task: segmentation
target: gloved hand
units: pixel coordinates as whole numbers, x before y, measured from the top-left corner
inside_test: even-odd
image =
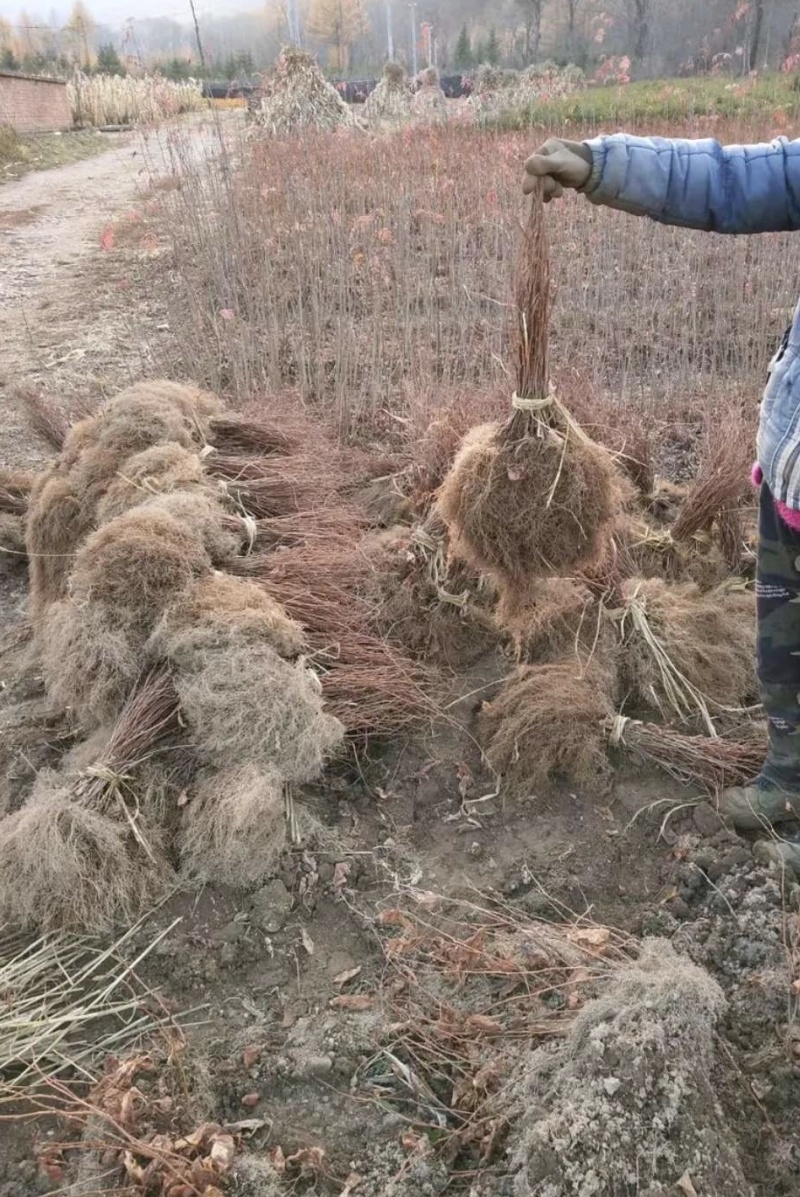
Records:
[[[525,163],[526,176],[523,188],[525,195],[531,194],[539,180],[543,180],[543,199],[547,202],[562,195],[564,188],[579,189],[587,184],[591,175],[593,163],[592,152],[585,143],[550,138]]]

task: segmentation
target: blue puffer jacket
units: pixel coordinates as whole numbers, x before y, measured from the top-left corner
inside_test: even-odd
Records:
[[[673,140],[617,134],[587,141],[594,158],[593,174],[584,190],[591,201],[670,224],[729,234],[800,230],[800,140],[778,139],[769,144],[724,147],[714,140]],[[757,452],[763,475],[775,498],[793,508],[800,508],[800,302],[791,326],[770,365],[769,378],[762,403]]]

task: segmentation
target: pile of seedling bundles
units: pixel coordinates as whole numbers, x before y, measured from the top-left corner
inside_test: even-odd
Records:
[[[364,526],[353,491],[370,462],[350,452],[346,476],[335,445],[315,443],[313,428],[295,429],[227,414],[215,396],[174,382],[137,383],[67,430],[56,414],[46,424],[61,452],[51,466],[33,478],[7,477],[0,493],[7,534],[14,519],[23,525],[29,572],[29,642],[22,667],[43,677],[42,735],[60,718],[67,726],[72,746],[51,770],[40,770],[23,802],[6,803],[0,823],[0,924],[99,930],[118,920],[129,921],[183,879],[243,886],[269,877],[290,832],[300,834],[304,817],[299,787],[314,781],[349,738],[395,732],[430,713],[418,666],[390,649],[371,627],[371,564],[356,548]]]
[[[472,428],[465,436],[435,499],[451,563],[488,583],[496,623],[513,645],[518,667],[481,712],[482,742],[491,765],[530,790],[558,776],[583,784],[609,774],[608,744],[664,766],[681,779],[715,787],[755,775],[765,746],[765,732],[746,718],[755,701],[755,622],[753,594],[740,577],[731,577],[745,544],[738,506],[748,475],[739,450],[707,465],[670,528],[653,526],[653,495],[637,492],[621,456],[590,440],[553,393],[548,377],[549,275],[542,205],[535,199],[523,242],[517,297],[519,360],[510,420]],[[481,605],[474,588],[465,605]],[[455,588],[444,579],[440,590],[448,594]]]
[[[293,46],[282,48],[275,70],[264,83],[257,103],[252,109],[251,118],[273,136],[285,136],[310,130],[329,132],[356,125],[354,116],[333,85],[325,78],[312,54]]]

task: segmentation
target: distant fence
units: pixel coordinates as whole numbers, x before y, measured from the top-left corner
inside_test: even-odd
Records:
[[[63,131],[72,128],[71,110],[65,81],[11,72],[0,71],[0,124],[10,125],[15,132],[22,134]]]

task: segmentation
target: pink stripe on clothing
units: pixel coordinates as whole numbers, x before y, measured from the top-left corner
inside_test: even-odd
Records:
[[[791,508],[782,502],[775,500],[775,507],[782,521],[793,531],[800,532],[800,510]],[[763,472],[759,464],[755,463],[752,468],[751,473],[751,479],[753,486],[760,487],[763,482]]]
[[[784,523],[793,531],[800,532],[800,510],[796,509],[790,508],[784,503],[776,501],[776,508],[780,517]]]

